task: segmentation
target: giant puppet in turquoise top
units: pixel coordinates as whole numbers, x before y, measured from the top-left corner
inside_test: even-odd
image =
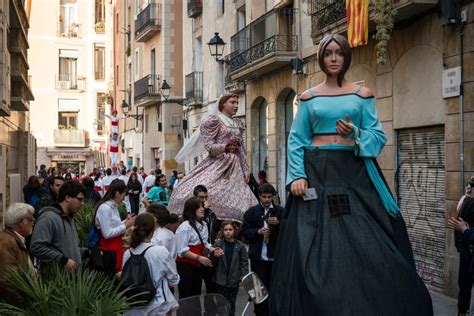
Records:
[[[307,178],[304,166],[304,149],[311,146],[314,135],[335,134],[336,120],[344,119],[347,114],[351,119],[354,126],[354,155],[363,157],[369,176],[381,198],[385,208],[392,215],[399,212],[399,208],[382,178],[373,159],[379,156],[387,140],[377,113],[374,96],[364,97],[358,94],[361,88],[360,87],[352,93],[337,95],[316,95],[310,90],[312,96],[307,99],[301,99],[299,108],[291,128],[288,141],[288,164],[287,185],[298,179]],[[350,147],[338,145],[324,146],[327,150],[331,148],[338,149]]]

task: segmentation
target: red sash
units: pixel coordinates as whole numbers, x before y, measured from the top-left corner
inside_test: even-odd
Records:
[[[116,257],[116,271],[118,272],[122,270],[122,266],[124,250],[122,246],[122,237],[123,235],[116,236],[109,239],[105,239],[102,234],[100,234],[99,245],[99,249],[102,250],[111,251],[115,251]]]
[[[109,151],[114,153],[118,153],[118,147],[110,146],[110,150]]]
[[[98,192],[101,192],[102,190],[103,189],[99,186],[94,186],[94,190]]]
[[[111,125],[114,126],[118,126],[118,121],[111,121]]]
[[[104,191],[107,191],[109,188],[109,186],[107,185],[105,186],[104,187]]]
[[[146,194],[147,193],[150,191],[151,187],[146,187],[145,190]]]
[[[188,245],[189,249],[189,251],[200,256],[204,256],[203,255],[204,244],[201,243],[197,245]],[[200,266],[200,263],[195,259],[191,259],[179,256],[176,259],[176,261],[183,262],[195,265]]]

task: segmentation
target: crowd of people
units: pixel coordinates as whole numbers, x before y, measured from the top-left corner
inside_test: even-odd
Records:
[[[128,172],[122,162],[112,164],[104,173],[97,169],[87,177],[75,177],[71,171],[65,174],[49,173],[41,166],[39,176],[31,176],[24,190],[25,203],[12,204],[5,214],[6,230],[0,236],[0,251],[11,251],[18,254],[5,255],[4,266],[31,265],[28,254],[40,262],[40,270],[53,262],[73,271],[83,265],[73,218],[86,200],[95,204],[95,210],[88,243],[91,251],[90,266],[102,271],[112,279],[132,280],[133,265],[145,264],[138,274],[148,271],[153,297],[146,306],[129,311],[130,315],[167,314],[179,307],[173,292],[178,289],[179,299],[201,294],[204,282],[207,293],[219,293],[228,300],[233,316],[240,281],[249,270],[255,272],[269,291],[269,299],[255,305],[255,315],[433,315],[430,293],[417,273],[406,227],[398,206],[388,187],[376,160],[387,140],[377,113],[373,93],[363,85],[348,82],[343,78],[351,63],[351,51],[347,38],[332,34],[321,39],[318,54],[318,64],[327,77],[322,83],[302,93],[288,139],[287,205],[279,207],[275,188],[267,181],[265,172],[258,172],[258,182],[250,171],[244,147],[244,124],[235,117],[238,109],[238,94],[226,93],[210,106],[200,126],[175,157],[179,163],[207,153],[206,157],[186,175],[174,171],[169,179],[158,168],[147,175],[135,166]],[[460,204],[460,217],[449,219],[449,226],[462,232],[461,266],[464,277],[460,297],[460,314],[468,309],[472,278],[470,274],[471,252],[469,245],[474,232],[466,211],[472,200],[466,196]],[[124,202],[129,216],[121,219],[118,207]],[[111,118],[118,130],[118,117]],[[31,242],[26,237],[32,232]]]

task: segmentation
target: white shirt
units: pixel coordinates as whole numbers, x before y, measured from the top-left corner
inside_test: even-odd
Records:
[[[117,204],[114,200],[109,200],[100,205],[97,212],[95,219],[95,223],[97,228],[101,230],[101,234],[105,239],[109,239],[123,234],[126,232],[126,228],[125,224],[121,220]]]
[[[128,184],[129,178],[129,177],[125,175],[121,175],[117,178],[121,180],[125,183],[126,186]]]
[[[106,187],[108,188],[110,186],[111,182],[117,178],[117,176],[113,175],[108,176],[107,174],[102,180],[102,186],[104,190],[105,191],[106,191]]]
[[[155,245],[164,246],[168,251],[173,259],[176,259],[177,255],[177,251],[176,238],[173,232],[166,228],[162,227],[158,227],[154,232],[151,242]]]
[[[261,259],[265,261],[269,261],[273,259],[269,259],[267,255],[267,244],[265,241],[265,236],[262,245]],[[268,208],[264,208],[264,215],[266,216],[269,210],[272,209],[273,209],[273,204]],[[264,222],[264,227],[267,228],[268,228],[268,224],[266,219]],[[263,205],[262,206],[263,208]]]
[[[153,175],[148,175],[143,182],[143,188],[142,193],[143,191],[145,195],[147,193],[146,190],[147,187],[151,187],[150,188],[154,186],[155,178],[155,176]]]
[[[153,245],[152,243],[140,243],[137,247],[126,251],[123,258],[123,267],[130,257],[130,251],[134,254],[141,254],[147,247],[152,246],[151,248],[147,250],[144,256],[147,261],[151,276],[156,290],[156,294],[153,300],[146,306],[142,308],[138,308],[127,311],[124,315],[165,315],[167,312],[176,310],[179,306],[168,285],[177,285],[180,279],[176,267],[175,261],[165,247]]]
[[[189,246],[191,245],[196,246],[194,245],[202,244],[196,231],[190,224],[188,220],[186,220],[179,226],[176,232],[176,236],[177,252],[178,256],[182,256],[186,252],[190,250]],[[196,221],[196,226],[204,243],[205,243],[205,247],[209,249],[212,245],[208,243],[208,232],[207,225],[204,221],[202,224]]]

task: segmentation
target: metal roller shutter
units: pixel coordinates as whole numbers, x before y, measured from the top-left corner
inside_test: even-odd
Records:
[[[419,129],[399,130],[397,136],[397,198],[406,223],[413,250],[417,270],[425,283],[439,289],[443,289],[443,275],[445,243],[445,145],[444,126]]]

